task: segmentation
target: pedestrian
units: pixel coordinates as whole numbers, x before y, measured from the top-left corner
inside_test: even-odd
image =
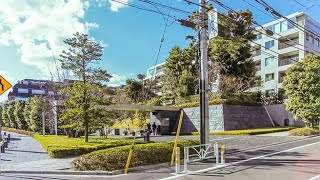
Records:
[[[147,127],[148,131],[151,132],[151,124],[149,123],[148,122]]]
[[[153,121],[152,128],[154,135],[156,135],[156,131],[157,125],[156,126],[155,122],[154,123]]]

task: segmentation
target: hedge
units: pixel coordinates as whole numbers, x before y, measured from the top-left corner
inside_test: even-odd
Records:
[[[260,129],[256,129],[238,130],[232,130],[217,132],[210,132],[210,135],[254,135],[270,133],[278,132],[287,131],[294,129],[294,127],[277,127],[275,128],[270,128]],[[191,134],[196,135],[200,135],[200,132],[194,132]]]
[[[289,136],[305,136],[316,135],[320,133],[318,130],[315,130],[311,128],[299,128],[295,129],[289,131]]]
[[[31,136],[36,133],[34,133],[34,132],[22,130],[17,129],[13,128],[2,127],[2,131],[5,131],[12,132],[25,135]]]
[[[89,137],[89,142],[85,143],[82,138],[68,138],[67,136],[45,135],[47,136],[38,135],[34,135],[33,137],[40,142],[47,152],[50,157],[56,158],[60,158],[77,156],[99,150],[104,149],[121,146],[130,145],[132,142],[132,140],[126,139],[122,139],[110,138],[106,139],[97,137]],[[139,144],[144,143],[146,142],[140,141],[135,141]]]
[[[85,171],[90,170],[110,171],[124,169],[131,146],[125,146],[112,148],[98,151],[87,154],[80,157],[76,159],[72,162],[73,167],[77,170]],[[163,142],[161,143],[138,144],[134,146],[133,154],[131,162],[130,167],[133,167],[170,162],[173,148],[173,142]],[[183,147],[193,145],[199,144],[199,140],[182,140],[177,144],[181,149],[181,159],[183,156]]]

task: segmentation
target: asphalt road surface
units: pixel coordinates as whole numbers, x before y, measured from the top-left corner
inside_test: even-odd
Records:
[[[218,169],[212,166],[213,162],[207,162],[190,165],[191,174],[187,175],[184,174],[176,175],[169,174],[175,171],[172,167],[160,168],[155,169],[142,172],[131,173],[127,175],[107,176],[72,176],[50,175],[32,175],[10,174],[3,174],[0,179],[7,180],[69,180],[88,179],[92,180],[109,179],[126,180],[171,179],[182,179],[191,180],[206,179],[249,180],[261,179],[264,180],[276,180],[280,179],[291,180],[313,180],[320,179],[320,136],[303,139],[296,139],[295,141],[285,142],[269,146],[267,145],[259,148],[249,149],[242,149],[232,151],[226,154],[226,161],[229,166]],[[202,170],[206,168],[206,172]]]

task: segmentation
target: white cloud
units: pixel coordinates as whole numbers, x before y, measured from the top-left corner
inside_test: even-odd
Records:
[[[122,0],[120,1],[124,3],[120,3],[115,1],[109,0],[110,5],[111,5],[110,9],[113,11],[117,12],[120,8],[126,7],[126,5],[124,4],[126,4],[130,1],[128,0]]]
[[[127,77],[125,75],[111,74],[112,78],[110,78],[110,80],[108,84],[110,86],[117,86],[124,85],[126,83]]]
[[[72,36],[74,32],[86,33],[91,29],[99,27],[98,24],[90,22],[80,22],[84,17],[86,11],[90,5],[89,0],[68,0],[70,1],[60,0],[41,1],[35,0],[19,0],[18,4],[16,0],[6,0],[4,1],[0,1],[0,46],[2,45],[9,46],[13,44],[17,45],[19,48],[17,51],[21,58],[22,62],[29,65],[33,65],[41,69],[44,75],[48,75],[48,69],[52,64],[53,54],[57,57],[66,46],[63,42],[63,40]]]

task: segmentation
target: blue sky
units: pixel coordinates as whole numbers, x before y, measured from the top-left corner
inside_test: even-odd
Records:
[[[46,79],[50,78],[50,70],[54,70],[53,61],[53,55],[57,58],[62,49],[66,48],[62,41],[73,33],[78,31],[87,33],[97,41],[105,46],[101,63],[100,65],[107,70],[115,77],[111,79],[110,85],[116,85],[121,84],[128,78],[133,78],[140,73],[145,74],[147,69],[155,63],[160,41],[164,28],[164,21],[161,15],[140,10],[105,0],[20,0],[18,5],[15,0],[1,0],[0,5],[0,53],[1,55],[0,74],[6,78],[13,84],[17,81],[26,78]],[[319,9],[320,2],[317,0],[297,0],[308,8],[303,7],[292,0],[265,0],[274,8],[284,15],[287,15],[299,11],[304,11],[315,20],[320,22]],[[175,44],[184,47],[188,45],[189,41],[185,40],[185,36],[190,34],[195,35],[194,31],[181,26],[175,21],[167,30],[159,58],[158,63],[164,62],[170,50]],[[243,0],[222,0],[220,1],[236,10],[245,9],[249,9],[253,12],[255,20],[262,24],[274,19],[262,13],[249,5]],[[188,11],[196,11],[198,7],[193,5],[189,5],[181,0],[151,0],[154,1]],[[172,15],[178,18],[186,18],[187,14],[177,12],[166,9],[159,9],[164,13]],[[153,6],[148,5],[137,0],[129,0],[130,3],[156,10]],[[246,0],[259,8],[263,10],[263,8],[253,0]],[[217,4],[218,11],[225,12]],[[5,95],[0,96],[0,100],[6,98]],[[196,3],[197,0],[190,0]]]

